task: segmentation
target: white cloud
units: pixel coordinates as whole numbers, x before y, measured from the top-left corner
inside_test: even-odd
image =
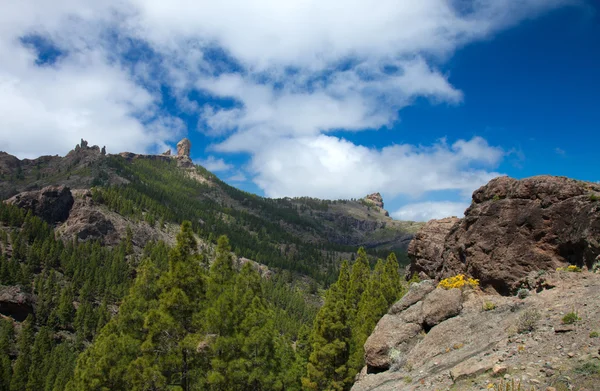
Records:
[[[208,170],[214,172],[218,172],[231,170],[234,166],[225,162],[222,158],[216,158],[213,156],[208,156],[208,158],[201,160],[196,160],[193,162],[202,166]]]
[[[391,214],[395,218],[400,220],[421,221],[428,221],[432,219],[437,219],[454,216],[463,218],[465,210],[469,207],[469,203],[456,202],[442,201],[440,202],[428,202],[414,203],[406,205]]]
[[[243,182],[247,181],[247,178],[245,174],[240,171],[226,179],[231,182]]]
[[[255,150],[249,168],[255,175],[254,180],[269,196],[276,197],[304,195],[323,198],[343,198],[360,197],[375,191],[383,191],[388,198],[403,194],[416,197],[432,191],[457,190],[468,196],[475,189],[500,174],[472,166],[494,166],[502,159],[503,153],[501,149],[490,146],[480,137],[468,141],[460,140],[451,145],[442,141],[430,147],[417,147],[410,145],[394,145],[378,150],[356,145],[346,140],[330,136],[321,135],[315,137],[279,139],[265,142]]]
[[[393,125],[400,110],[422,96],[434,103],[458,104],[464,99],[459,86],[453,86],[439,67],[458,47],[489,37],[500,30],[572,1],[564,0],[380,0],[375,3],[367,0],[224,0],[220,1],[156,0],[57,0],[51,3],[23,0],[3,4],[0,20],[0,148],[23,157],[65,152],[83,137],[94,143],[106,144],[109,151],[161,151],[187,131],[185,122],[162,112],[161,84],[174,92],[179,111],[198,116],[198,130],[215,139],[215,151],[250,153],[249,169],[254,181],[270,196],[307,195],[332,198],[364,195],[371,191],[418,196],[434,190],[451,190],[467,193],[493,177],[504,152],[479,138],[429,146],[391,145],[381,149],[368,148],[329,134],[334,130],[359,131]],[[66,52],[54,65],[37,66],[34,50],[23,45],[19,38],[33,34],[44,36]],[[157,56],[141,56],[133,66],[123,56],[135,40],[147,45]],[[208,94],[235,102],[224,106],[194,102],[190,93]],[[223,160],[210,157],[205,161],[217,169],[231,169]]]

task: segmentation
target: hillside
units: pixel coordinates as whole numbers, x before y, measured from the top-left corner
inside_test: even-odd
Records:
[[[113,244],[124,234],[124,227],[147,223],[141,231],[153,238],[164,237],[160,232],[168,223],[179,224],[185,219],[191,220],[195,231],[205,240],[212,241],[225,232],[231,238],[236,254],[275,267],[281,267],[310,276],[324,282],[334,280],[340,258],[350,256],[360,245],[365,247],[372,253],[395,251],[400,259],[404,259],[404,252],[413,235],[422,224],[392,220],[383,208],[383,201],[378,194],[370,195],[371,199],[329,201],[309,198],[268,199],[244,192],[228,185],[200,166],[194,165],[189,158],[189,149],[180,155],[139,155],[125,152],[113,155],[96,146],[90,147],[83,141],[64,157],[46,156],[33,160],[22,160],[0,152],[0,198],[7,199],[23,192],[36,192],[48,186],[63,186],[73,193],[74,205],[72,211],[68,209],[69,200],[60,213],[64,218],[48,222],[59,225],[58,232],[84,239],[99,239],[108,244]],[[22,194],[20,199],[41,197],[38,193]],[[136,236],[133,243],[144,243],[145,238]],[[18,201],[18,205],[28,207],[27,201]]]

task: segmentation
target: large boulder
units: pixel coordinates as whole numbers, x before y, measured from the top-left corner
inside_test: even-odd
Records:
[[[409,256],[411,260],[410,272],[421,272],[434,279],[439,279],[462,273],[478,278],[483,288],[491,288],[502,294],[511,294],[523,284],[531,271],[550,270],[570,264],[591,268],[600,253],[600,214],[600,185],[561,177],[539,176],[520,180],[504,177],[494,179],[473,193],[473,202],[461,220],[449,219],[430,222],[418,233],[409,246]]]
[[[19,286],[0,286],[0,314],[11,317],[18,321],[22,321],[26,319],[28,315],[33,313],[34,297],[29,293],[23,292]]]
[[[462,309],[462,291],[458,288],[447,290],[439,288],[431,292],[423,302],[422,310],[423,322],[424,327],[429,329],[447,319],[458,315]]]
[[[10,198],[7,202],[31,211],[34,215],[38,216],[47,222],[53,224],[64,221],[68,218],[74,202],[73,197],[69,188],[65,186],[49,186],[37,191],[31,191],[20,193]]]

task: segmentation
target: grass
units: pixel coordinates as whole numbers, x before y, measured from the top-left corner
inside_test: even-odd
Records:
[[[506,381],[502,380],[498,383],[492,385],[492,387],[487,388],[493,388],[494,391],[536,391],[535,387],[531,386],[530,388],[526,388],[522,386],[521,381],[515,381],[514,379],[511,381]]]
[[[577,312],[573,311],[572,311],[568,313],[562,318],[562,323],[565,324],[573,324],[580,320],[581,318],[579,317]]]
[[[590,331],[589,337],[592,338],[596,338],[600,337],[600,333],[597,331],[592,331],[591,333]]]

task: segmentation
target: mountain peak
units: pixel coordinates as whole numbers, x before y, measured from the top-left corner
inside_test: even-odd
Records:
[[[187,138],[183,138],[182,140],[178,142],[177,147],[177,152],[178,156],[184,156],[189,157],[190,155],[191,143],[189,139]]]

